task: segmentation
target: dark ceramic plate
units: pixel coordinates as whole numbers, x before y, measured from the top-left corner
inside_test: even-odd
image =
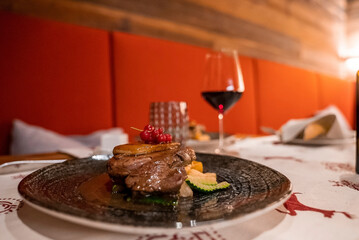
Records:
[[[216,172],[218,181],[226,181],[231,184],[230,188],[210,194],[203,194],[195,193],[193,198],[187,199],[180,199],[176,205],[160,203],[150,203],[142,201],[134,202],[124,195],[111,193],[112,184],[106,173],[106,161],[87,159],[72,160],[43,168],[29,175],[20,182],[18,189],[25,202],[34,207],[49,214],[63,219],[93,227],[115,231],[132,233],[136,232],[147,233],[157,233],[161,230],[167,230],[190,229],[194,227],[206,227],[214,224],[218,227],[235,224],[273,209],[282,203],[289,197],[291,190],[291,182],[282,174],[272,169],[254,162],[234,157],[227,156],[197,153],[198,160],[203,162],[205,172]]]

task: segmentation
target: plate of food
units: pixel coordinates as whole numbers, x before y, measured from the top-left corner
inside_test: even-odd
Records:
[[[320,146],[325,145],[338,145],[351,144],[355,142],[355,131],[351,130],[344,117],[339,113],[337,109],[331,109],[331,113],[322,113],[312,118],[306,119],[291,119],[277,130],[267,127],[261,127],[261,131],[271,134],[277,135],[280,141],[285,144],[310,145],[316,145]]]
[[[189,124],[189,138],[186,142],[186,145],[192,147],[195,151],[204,152],[209,152],[207,151],[213,152],[213,150],[217,148],[219,143],[219,133],[217,132],[210,132],[206,131],[206,127],[202,124],[197,123],[195,120],[191,120]],[[229,145],[235,142],[236,138],[236,136],[226,133],[223,134],[224,140],[224,145]]]
[[[210,226],[223,227],[242,222],[271,210],[277,207],[289,198],[291,191],[291,182],[287,177],[275,170],[260,164],[251,161],[230,156],[196,153],[190,148],[168,141],[160,144],[152,144],[140,143],[122,145],[115,147],[113,157],[108,160],[97,160],[93,158],[76,159],[53,165],[40,169],[27,176],[19,183],[18,190],[26,203],[39,210],[56,217],[69,221],[87,226],[106,230],[129,233],[158,233],[162,231],[180,231],[191,230]]]

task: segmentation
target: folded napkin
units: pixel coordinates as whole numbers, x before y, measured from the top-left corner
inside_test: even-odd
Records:
[[[13,121],[12,138],[10,151],[11,155],[45,153],[48,152],[60,152],[68,154],[75,157],[81,158],[88,157],[96,153],[94,150],[96,149],[98,153],[111,153],[114,146],[120,144],[127,143],[128,139],[128,135],[124,133],[121,128],[113,128],[104,130],[100,130],[87,135],[78,135],[66,136],[38,126],[31,125],[20,120],[16,119]]]
[[[314,117],[306,119],[294,119],[290,120],[283,125],[277,133],[279,136],[282,142],[287,143],[291,142],[297,139],[302,139],[303,141],[307,141],[315,139],[347,139],[353,137],[353,132],[345,118],[338,108],[334,106],[330,106],[325,109],[318,112]]]

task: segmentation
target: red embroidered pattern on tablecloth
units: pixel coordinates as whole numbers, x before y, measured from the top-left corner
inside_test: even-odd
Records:
[[[284,205],[284,206],[289,212],[284,211],[277,209],[275,209],[279,212],[291,215],[291,216],[295,216],[297,215],[297,211],[309,211],[321,213],[325,216],[323,217],[331,218],[336,213],[340,213],[347,217],[347,218],[352,219],[353,217],[352,215],[346,212],[331,210],[327,210],[316,208],[311,207],[303,204],[297,199],[296,194],[301,194],[299,193],[293,193]]]
[[[351,165],[347,163],[336,163],[326,162],[321,163],[324,165],[326,169],[336,172],[345,171],[350,172],[354,172],[354,166]]]
[[[7,214],[13,212],[14,210],[17,211],[23,206],[23,201],[19,199],[11,198],[0,198],[0,214]]]
[[[149,234],[141,236],[136,240],[226,240],[215,230],[210,230],[208,231],[201,231],[184,233],[166,234]]]
[[[333,186],[344,187],[348,187],[355,190],[359,191],[359,184],[356,184],[352,182],[347,180],[343,180],[339,181],[329,180],[329,182],[333,183]]]
[[[301,159],[296,158],[289,156],[268,156],[264,157],[264,160],[274,160],[272,159],[277,160],[292,160],[298,162],[305,162]]]

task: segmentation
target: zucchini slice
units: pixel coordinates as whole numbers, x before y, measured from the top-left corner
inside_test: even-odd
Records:
[[[229,183],[225,181],[220,183],[212,184],[208,184],[204,183],[200,180],[195,178],[187,178],[186,181],[187,183],[193,190],[206,193],[210,193],[215,191],[225,189],[229,187],[230,185]]]

